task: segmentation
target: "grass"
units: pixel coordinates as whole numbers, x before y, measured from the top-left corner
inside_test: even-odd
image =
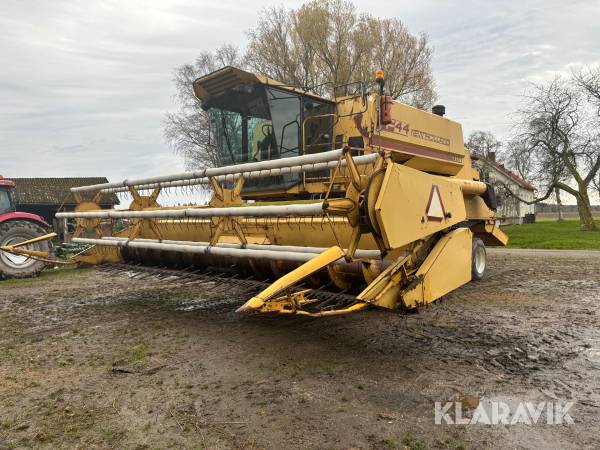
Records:
[[[508,248],[555,249],[570,249],[593,250],[600,250],[600,232],[592,232],[580,231],[580,224],[579,220],[565,220],[560,222],[556,221],[545,221],[532,224],[516,225],[510,225],[501,228],[509,237]],[[596,221],[597,224],[600,228],[600,223]]]
[[[413,436],[410,432],[406,432],[402,437],[402,442],[405,448],[412,450],[427,450],[427,446],[424,441]]]
[[[147,362],[146,357],[147,359],[147,348],[143,345],[138,345],[132,348],[130,359],[130,363],[133,368],[137,370],[141,369],[145,366]]]
[[[69,266],[56,269],[47,269],[41,272],[38,277],[10,279],[4,280],[0,279],[0,288],[5,288],[19,286],[24,286],[36,283],[41,280],[45,280],[58,279],[63,277],[67,277],[84,274],[93,269],[89,268],[81,268],[73,266]]]

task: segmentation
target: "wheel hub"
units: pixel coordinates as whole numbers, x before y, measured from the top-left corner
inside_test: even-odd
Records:
[[[475,253],[475,266],[478,273],[482,274],[485,270],[486,263],[486,259],[485,250],[483,246],[478,246]]]
[[[0,258],[4,264],[14,269],[21,269],[26,268],[34,264],[35,260],[24,255],[20,255],[14,254],[7,252],[0,251]],[[13,236],[2,241],[2,246],[9,246],[17,244],[31,238],[28,236]],[[28,249],[37,249],[35,245],[31,245],[24,248]]]

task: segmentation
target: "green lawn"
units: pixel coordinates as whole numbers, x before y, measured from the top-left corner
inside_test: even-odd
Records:
[[[52,279],[67,276],[78,276],[92,270],[89,268],[80,268],[73,266],[67,266],[54,269],[52,268],[48,268],[41,272],[41,274],[37,277],[18,279],[8,279],[4,280],[0,279],[0,289],[5,288],[23,286],[29,285],[34,283],[41,278]]]
[[[579,230],[580,222],[577,220],[566,220],[561,222],[555,221],[549,221],[539,222],[532,224],[502,226],[502,229],[509,237],[508,247],[515,248],[561,249],[583,249],[600,250],[600,232],[584,232]],[[600,222],[596,222],[600,227]]]

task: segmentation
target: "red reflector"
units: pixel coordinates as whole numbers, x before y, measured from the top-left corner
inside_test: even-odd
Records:
[[[381,124],[386,125],[392,122],[392,96],[382,96],[381,99]]]

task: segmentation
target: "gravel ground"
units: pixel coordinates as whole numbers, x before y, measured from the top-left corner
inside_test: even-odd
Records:
[[[596,448],[600,448],[600,319],[600,252],[499,250],[489,252],[489,268],[483,281],[469,284],[417,313],[401,314],[372,310],[342,317],[319,319],[247,317],[232,313],[245,299],[232,287],[195,283],[183,284],[177,279],[130,279],[126,273],[111,276],[94,269],[53,272],[33,280],[0,282],[0,448],[117,448],[134,449],[177,448],[331,449]],[[550,425],[545,423],[505,425],[435,425],[434,402],[458,401],[468,417],[478,405],[500,400],[512,406],[522,402],[576,402],[569,412],[574,424]]]

